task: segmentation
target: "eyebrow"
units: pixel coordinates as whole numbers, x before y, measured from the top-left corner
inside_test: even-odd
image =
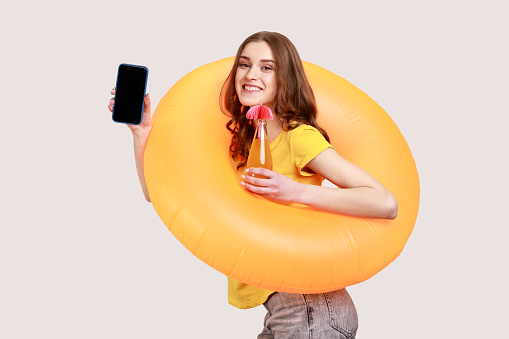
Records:
[[[267,62],[274,63],[275,65],[275,61],[271,59],[261,59],[260,62]],[[241,55],[239,58],[239,59],[243,58],[249,60],[249,61],[252,59],[248,58],[250,57],[244,56]]]

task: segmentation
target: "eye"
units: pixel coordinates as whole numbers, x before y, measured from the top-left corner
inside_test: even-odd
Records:
[[[272,67],[268,66],[264,66],[263,65],[262,70],[267,71],[273,70],[272,69]]]
[[[239,63],[239,66],[237,67],[244,69],[249,68],[250,66],[249,64],[245,63]]]

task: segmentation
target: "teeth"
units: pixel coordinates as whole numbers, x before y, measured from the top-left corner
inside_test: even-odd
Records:
[[[252,86],[246,86],[248,85],[244,86],[245,89],[249,91],[260,91],[260,88]]]

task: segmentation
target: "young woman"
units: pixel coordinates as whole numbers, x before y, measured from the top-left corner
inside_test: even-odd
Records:
[[[230,149],[232,157],[237,162],[237,170],[266,177],[262,179],[246,175],[242,176],[242,184],[246,190],[286,204],[297,203],[328,211],[360,217],[395,218],[397,214],[397,203],[391,193],[367,172],[344,159],[330,146],[327,134],[316,122],[317,110],[314,96],[305,74],[298,52],[289,39],[279,33],[269,32],[258,32],[247,38],[239,47],[232,70],[223,87],[221,99],[223,110],[232,117],[227,126],[232,134]],[[354,338],[357,330],[357,314],[353,302],[345,289],[322,294],[298,294],[274,292],[250,286],[228,278],[228,301],[237,308],[250,308],[263,304],[267,310],[263,331],[257,338]],[[252,121],[245,116],[249,107],[260,104],[260,100],[274,112],[274,119],[266,121],[273,162],[273,171],[261,168],[245,168],[250,146],[255,130]],[[150,98],[146,95],[142,123],[136,126],[128,125],[133,134],[136,165],[141,185],[146,198],[150,202],[143,172],[143,154],[151,127]],[[335,184],[338,188],[321,187],[323,177]],[[113,98],[108,107],[112,111]]]

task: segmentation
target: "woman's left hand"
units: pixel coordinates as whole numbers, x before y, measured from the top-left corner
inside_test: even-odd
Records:
[[[303,185],[282,174],[263,168],[246,168],[246,174],[242,175],[243,181],[240,183],[249,191],[271,199],[288,202],[293,202],[297,201],[299,188]],[[251,175],[258,175],[266,178],[260,178],[254,177]]]

